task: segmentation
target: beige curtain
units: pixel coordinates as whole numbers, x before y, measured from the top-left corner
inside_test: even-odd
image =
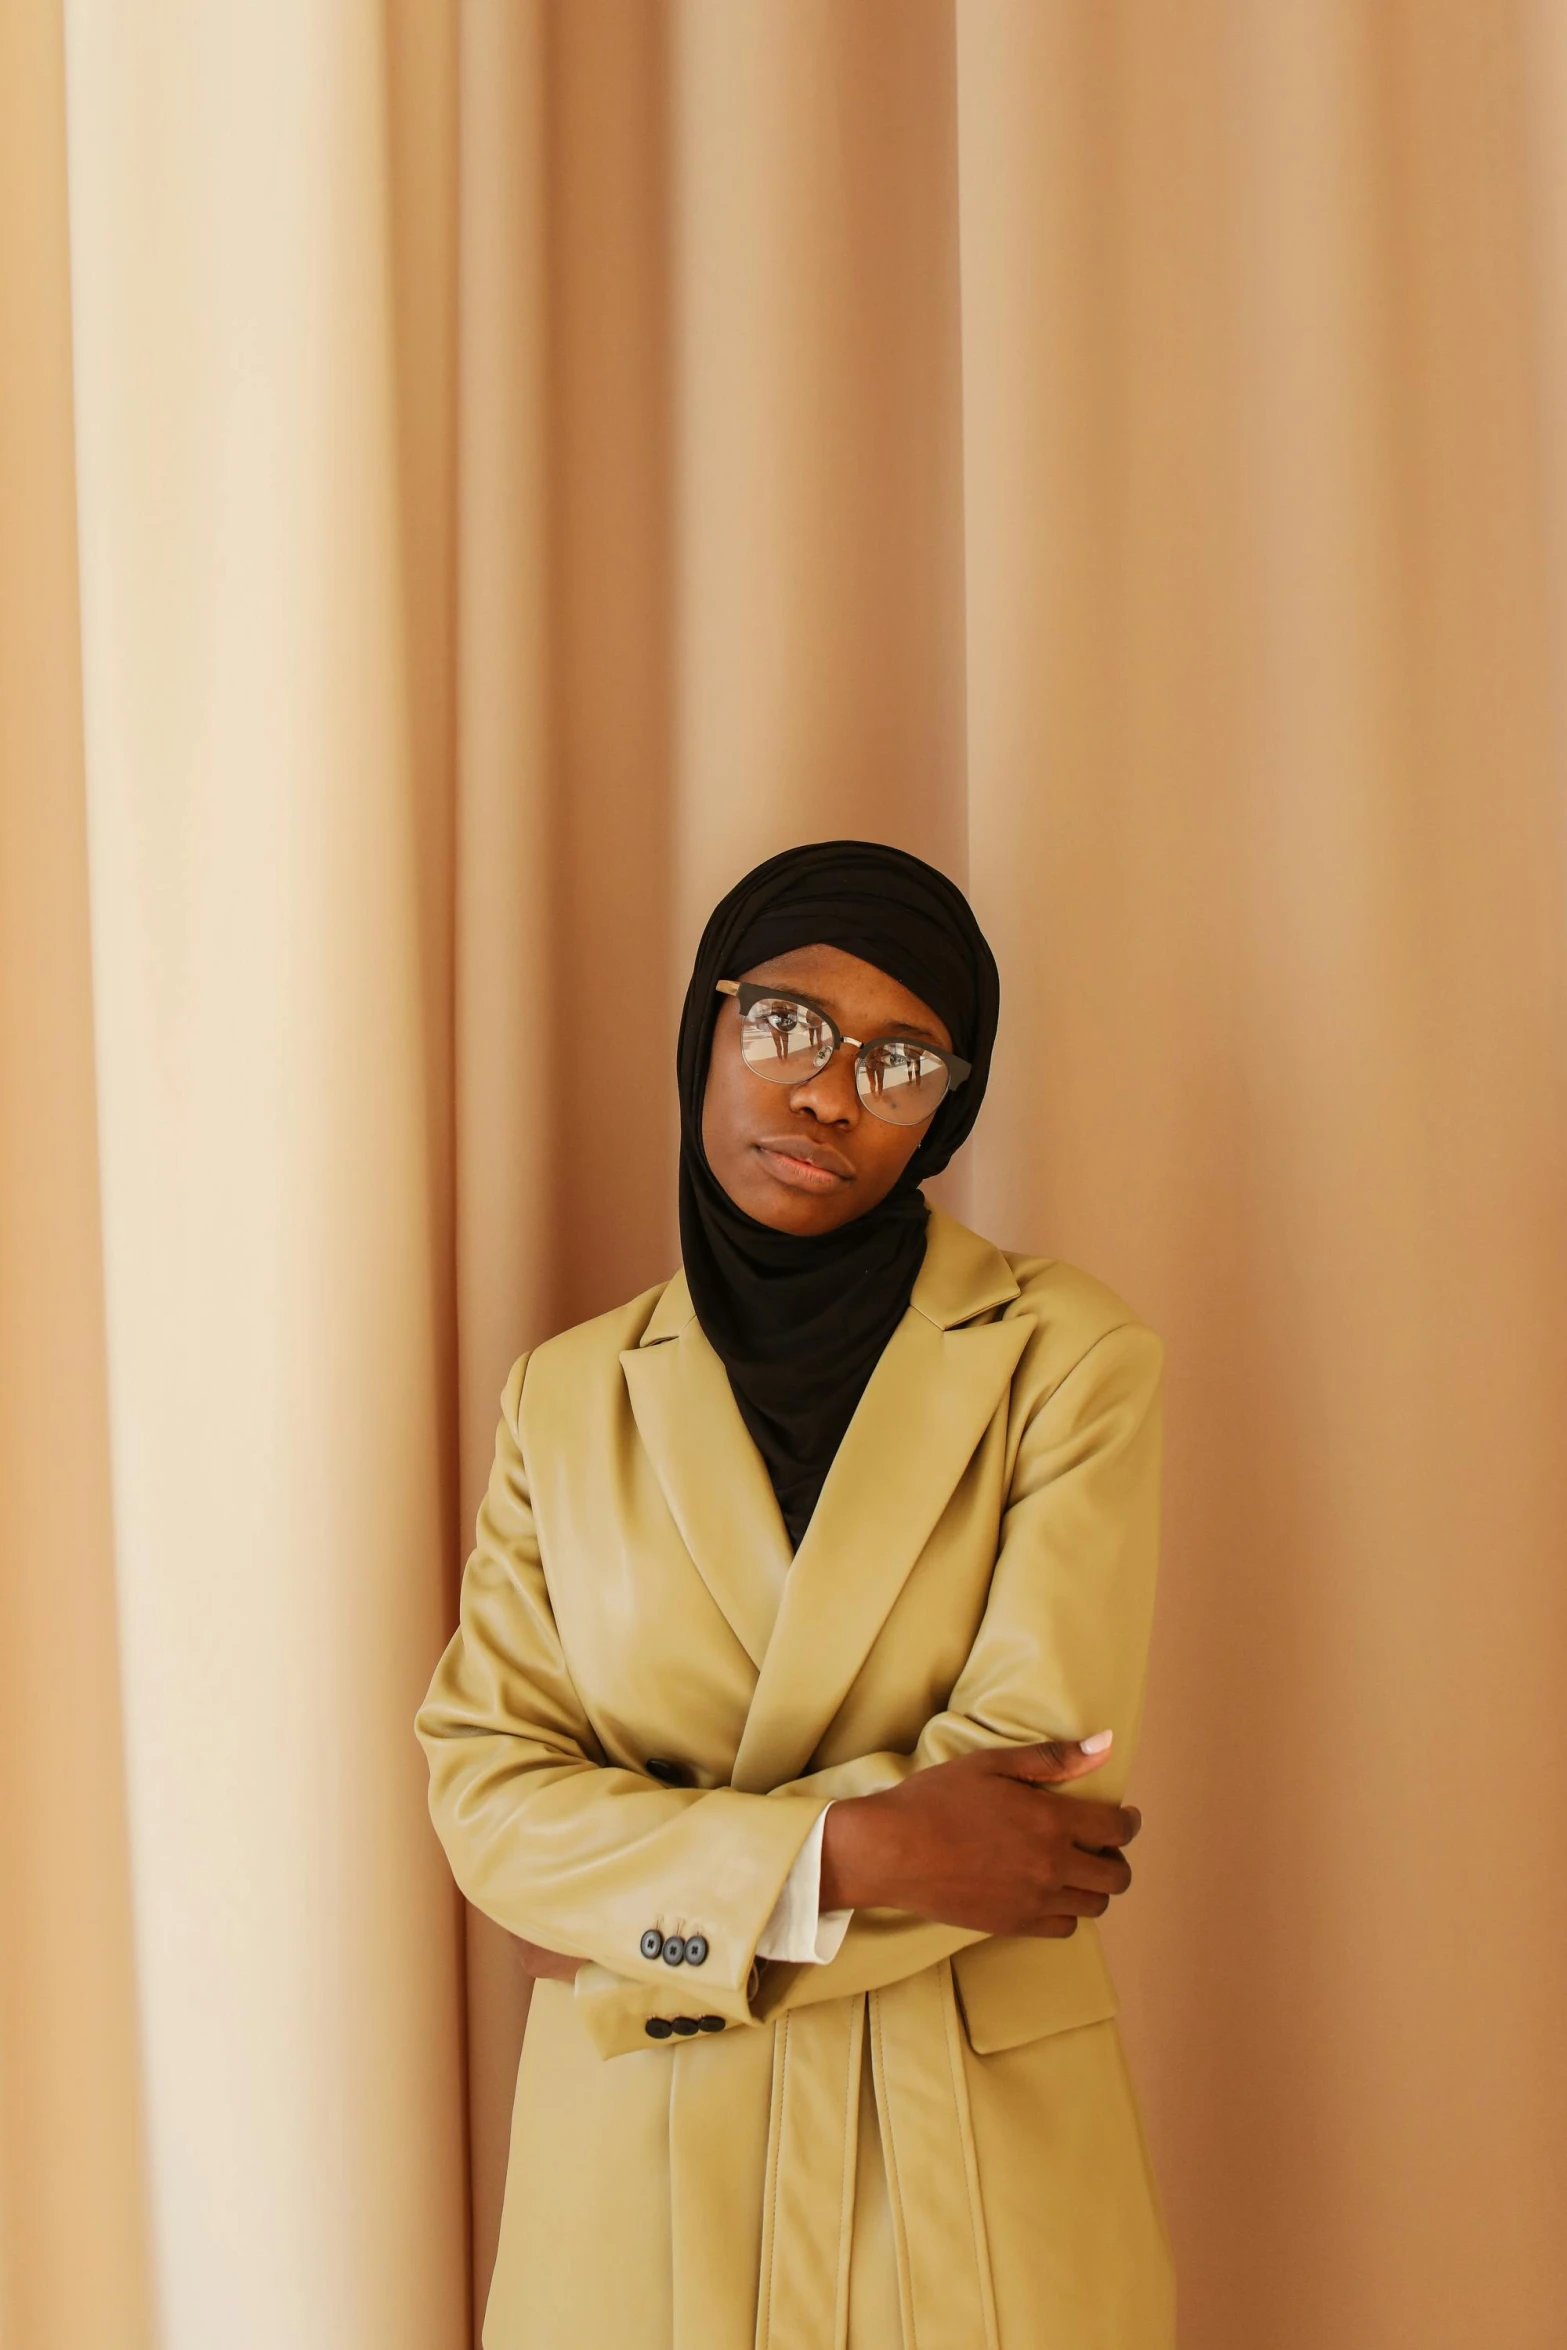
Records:
[[[1567,17],[1536,0],[280,0],[20,0],[0,11],[0,1764],[0,2338],[9,2350],[459,2350],[489,2274],[524,1988],[505,1937],[460,1916],[426,1820],[411,1716],[445,1632],[504,1369],[524,1343],[656,1280],[674,1263],[671,1040],[685,962],[708,903],[756,855],[840,830],[899,840],[965,878],[1003,961],[1006,1019],[991,1102],[947,1197],[1002,1243],[1065,1253],[1120,1286],[1167,1337],[1171,1366],[1166,1568],[1139,1794],[1149,1825],[1113,1946],[1178,2249],[1193,2350],[1547,2350],[1562,2313],[1565,1360],[1562,779],[1567,728]],[[606,1082],[593,1040],[632,1032],[646,1057]]]

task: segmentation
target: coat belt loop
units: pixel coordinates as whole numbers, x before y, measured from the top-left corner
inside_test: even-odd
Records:
[[[876,2094],[897,2255],[905,2350],[999,2350],[991,2268],[979,2183],[962,2041],[950,1963],[946,1961],[870,1995],[870,2024]],[[927,2183],[962,2177],[964,2192],[931,2192]]]
[[[950,1964],[944,1961],[883,1990],[790,2010],[776,2023],[755,2350],[845,2350],[864,2034],[870,2032],[873,2080],[896,2252],[905,2350],[999,2350],[988,2243],[981,2202],[962,2036]]]
[[[844,1998],[790,2011],[776,2025],[755,2350],[844,2350],[847,2328],[849,2256],[854,2214],[859,2088],[865,2016],[864,1998]]]

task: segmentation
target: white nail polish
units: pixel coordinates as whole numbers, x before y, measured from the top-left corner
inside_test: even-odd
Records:
[[[1111,1745],[1113,1738],[1113,1730],[1106,1729],[1080,1741],[1081,1751],[1085,1753],[1096,1753],[1104,1751]]]

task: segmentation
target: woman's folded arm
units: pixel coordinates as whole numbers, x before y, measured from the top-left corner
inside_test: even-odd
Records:
[[[514,1934],[659,1989],[670,1983],[669,1945],[695,1946],[699,1976],[681,1959],[680,1988],[734,2021],[744,2016],[757,1940],[826,1798],[781,1802],[767,1796],[671,1788],[605,1761],[567,1669],[543,1574],[516,1421],[524,1364],[518,1363],[506,1387],[494,1464],[463,1581],[460,1624],[441,1660],[415,1725],[430,1768],[430,1810],[459,1886],[470,1901]]]
[[[1140,1718],[1158,1539],[1160,1341],[1134,1322],[1106,1333],[1021,1421],[987,1610],[947,1706],[927,1723],[911,1753],[880,1752],[835,1765],[764,1795],[668,1788],[606,1763],[574,1689],[547,1594],[516,1424],[522,1365],[508,1382],[493,1471],[463,1585],[462,1618],[417,1721],[431,1771],[430,1807],[459,1885],[474,1904],[525,1939],[595,1963],[600,2002],[617,1977],[637,2008],[656,2013],[676,1988],[662,1948],[697,1937],[703,1954],[700,1984],[682,1968],[677,1989],[731,2023],[894,1982],[990,1934],[1069,1934],[1077,1915],[1097,1915],[1126,1877],[1116,1853],[1136,1828],[1120,1810]],[[820,1906],[854,1912],[838,1954],[825,1964],[771,1963],[754,1982],[756,1952],[799,1855],[827,1803]],[[1086,1858],[1065,1805],[1088,1804]],[[1109,1730],[1114,1743],[1090,1757],[1077,1743]],[[1060,1783],[1093,1772],[1088,1785],[1067,1796]]]
[[[775,1798],[829,1797],[821,1900],[855,1909],[841,1952],[828,1966],[770,1971],[757,2006],[766,2013],[896,1981],[990,1933],[1071,1933],[1073,1910],[1026,1913],[1050,1854],[1051,1816],[1061,1804],[1090,1804],[1094,1835],[1109,1842],[1131,1767],[1141,1715],[1158,1554],[1163,1344],[1146,1326],[1130,1322],[1105,1333],[1022,1419],[987,1609],[946,1708],[926,1724],[911,1754],[877,1753],[823,1770],[775,1791]],[[990,1756],[997,1775],[963,1790],[913,1784],[936,1766],[971,1757]],[[1076,1743],[1109,1731],[1113,1742],[1088,1760],[1074,1754]],[[986,1884],[1008,1895],[1004,1911],[985,1913]],[[843,1870],[833,1849],[841,1837],[860,1846]],[[1004,1830],[1033,1819],[1038,1833],[1021,1841]],[[1012,1774],[1016,1769],[1035,1782],[1031,1801]],[[1085,1782],[1070,1794],[1056,1792],[1064,1779]],[[1076,1914],[1098,1914],[1090,1900]]]

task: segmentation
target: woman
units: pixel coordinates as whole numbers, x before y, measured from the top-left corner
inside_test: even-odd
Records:
[[[419,1716],[435,1821],[465,1895],[525,1942],[537,1982],[522,2057],[486,2350],[1164,2350],[1173,2339],[1168,2249],[1093,1921],[1126,1885],[1138,1814],[1120,1803],[1140,1709],[1157,1546],[1160,1342],[1107,1287],[1061,1261],[1005,1254],[920,1196],[973,1126],[986,1085],[999,999],[994,961],[961,892],[921,860],[876,844],[832,841],[770,858],[721,901],[701,938],[679,1033],[681,1272],[627,1305],[549,1340],[512,1369],[456,1633]]]

